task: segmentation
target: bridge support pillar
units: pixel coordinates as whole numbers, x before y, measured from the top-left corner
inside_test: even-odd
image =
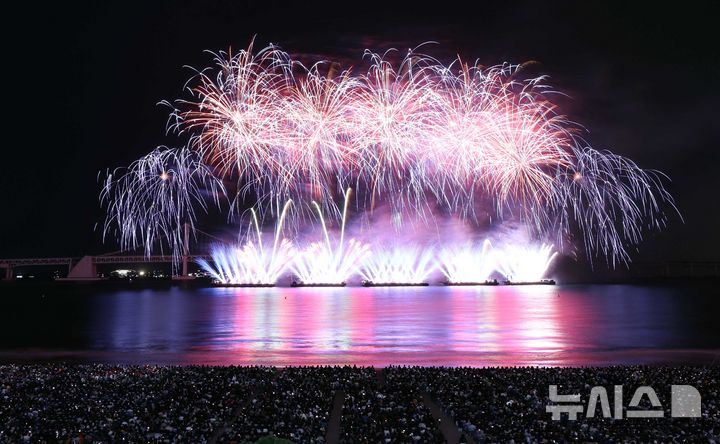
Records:
[[[187,222],[184,225],[184,240],[182,256],[181,273],[180,275],[173,276],[172,279],[182,281],[195,279],[192,277],[188,275],[188,263],[190,259],[190,251],[189,247],[190,233],[190,226]]]
[[[12,264],[8,264],[6,268],[5,273],[4,280],[13,280],[14,278],[14,276]]]
[[[186,278],[188,277],[188,273],[189,239],[189,224],[186,223],[184,226],[184,249],[183,254],[182,273],[182,277]]]
[[[101,280],[97,275],[97,271],[93,256],[83,256],[80,260],[70,271],[67,278],[58,279],[65,281],[90,281]]]

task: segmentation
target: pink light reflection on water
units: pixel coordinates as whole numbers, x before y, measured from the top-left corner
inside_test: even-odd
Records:
[[[195,288],[191,287],[98,289],[54,286],[41,298],[34,289],[2,295],[0,362],[34,362],[50,359],[68,359],[79,362],[276,365],[329,364],[387,365],[394,364],[440,365],[591,365],[640,363],[713,364],[720,356],[720,331],[717,327],[717,314],[720,310],[720,288],[714,283],[684,283],[673,285],[578,285],[525,287],[319,288]]]
[[[560,300],[552,287],[404,288],[353,288],[327,288],[223,289],[222,296],[229,298],[228,313],[218,311],[217,332],[203,345],[194,347],[194,351],[225,352],[228,363],[271,363],[277,365],[318,364],[333,364],[382,365],[444,360],[471,362],[481,359],[501,362],[523,356],[540,356],[561,353],[566,347],[566,334],[572,327],[564,325],[572,321],[571,310],[562,310]]]

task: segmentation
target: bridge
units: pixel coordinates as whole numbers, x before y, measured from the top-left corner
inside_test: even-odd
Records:
[[[5,269],[4,280],[11,280],[15,277],[13,272],[16,267],[59,265],[68,267],[68,276],[58,280],[73,281],[90,281],[103,279],[98,277],[97,266],[107,264],[171,263],[181,263],[180,272],[172,278],[181,280],[194,278],[188,275],[188,264],[199,259],[213,261],[212,256],[200,254],[190,254],[190,228],[186,223],[184,241],[184,254],[178,257],[170,255],[129,255],[116,252],[100,255],[87,255],[78,259],[69,257],[39,258],[20,258],[0,259],[0,269]],[[216,241],[226,242],[201,230],[195,231]]]
[[[10,280],[14,278],[14,274],[13,272],[14,268],[21,266],[31,266],[54,265],[68,266],[68,272],[71,271],[73,262],[72,258],[67,258],[26,258],[4,259],[0,259],[0,269],[5,269],[5,279]]]
[[[126,256],[122,255],[111,255],[91,256],[82,256],[78,261],[71,257],[59,258],[18,258],[0,259],[0,269],[5,269],[4,280],[14,280],[14,270],[18,267],[35,266],[58,265],[68,267],[68,276],[58,280],[75,281],[87,281],[98,280],[97,265],[110,264],[169,263],[176,262],[177,258],[167,255],[153,255],[149,256],[139,255]],[[188,274],[188,263],[200,259],[212,261],[212,257],[207,255],[184,255],[179,259],[182,265],[180,274],[172,278],[177,279],[192,279]]]

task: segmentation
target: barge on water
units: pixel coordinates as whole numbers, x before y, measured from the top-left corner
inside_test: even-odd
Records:
[[[525,285],[556,285],[556,281],[552,279],[542,279],[538,281],[523,281],[515,282],[507,280],[502,283],[505,285],[510,285],[514,286]]]
[[[362,286],[367,287],[420,287],[427,286],[430,285],[426,282],[378,282],[378,283],[368,280],[362,281]]]
[[[447,281],[443,282],[443,285],[448,286],[496,286],[500,283],[495,279],[491,280],[487,280],[480,282],[470,282],[472,281],[464,282],[455,282]]]
[[[296,288],[303,287],[344,287],[346,286],[346,282],[334,283],[306,283],[299,281],[293,281],[291,285],[291,286]]]
[[[214,282],[211,284],[213,287],[234,288],[269,288],[276,287],[276,284],[272,283],[230,283]]]

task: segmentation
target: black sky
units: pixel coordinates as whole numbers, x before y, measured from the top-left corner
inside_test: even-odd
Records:
[[[364,47],[381,51],[393,46],[404,49],[432,40],[440,43],[424,51],[448,62],[457,54],[490,65],[502,62],[540,61],[539,70],[550,76],[550,84],[572,97],[562,102],[562,112],[591,130],[586,139],[596,148],[606,148],[635,160],[643,167],[662,170],[674,180],[669,186],[686,221],[672,216],[667,231],[650,235],[634,258],[638,260],[720,260],[720,158],[717,145],[720,141],[718,29],[719,9],[718,2],[679,2],[672,6],[599,2],[556,3],[544,2],[472,2],[472,7],[450,2],[375,5],[365,2],[338,2],[325,6],[312,6],[306,1],[287,7],[272,2],[141,2],[94,2],[49,6],[31,3],[4,8],[4,130],[1,180],[0,257],[77,255],[115,250],[114,246],[104,246],[94,224],[102,220],[96,177],[99,170],[127,164],[159,145],[176,146],[183,141],[165,133],[167,110],[156,102],[182,96],[183,83],[192,73],[182,65],[209,66],[212,57],[202,51],[246,47],[254,34],[261,47],[272,41],[290,53],[317,54],[340,60],[360,60]]]

